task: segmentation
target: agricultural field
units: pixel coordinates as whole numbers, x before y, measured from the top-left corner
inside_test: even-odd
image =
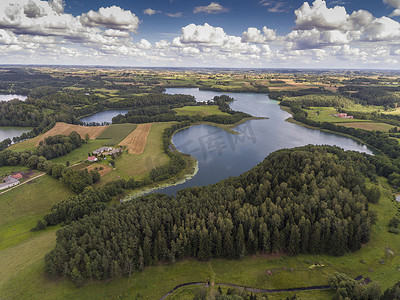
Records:
[[[148,134],[149,134],[152,124],[139,124],[134,131],[133,131],[124,139],[119,143],[120,145],[125,146],[128,150],[130,154],[142,154],[146,146]]]
[[[38,146],[40,141],[45,139],[45,138],[49,136],[59,135],[67,135],[74,131],[75,131],[80,135],[82,139],[84,139],[86,134],[88,134],[90,139],[95,139],[109,126],[82,126],[64,123],[62,122],[58,122],[52,129],[43,134],[33,139],[37,139],[36,146]]]
[[[28,149],[32,149],[38,146],[40,141],[49,136],[52,136],[60,134],[63,135],[67,135],[74,131],[75,131],[84,139],[86,134],[89,134],[89,139],[95,139],[109,126],[81,126],[59,122],[52,128],[52,129],[43,134],[41,134],[33,138],[11,145],[8,149],[15,151],[20,151]]]
[[[386,123],[368,122],[357,122],[355,123],[350,123],[340,124],[343,126],[350,128],[354,128],[368,130],[373,130],[378,131],[387,132],[395,126],[387,124]]]
[[[188,116],[198,115],[203,116],[201,117],[212,115],[230,115],[219,110],[218,106],[214,105],[209,105],[207,106],[185,106],[181,108],[177,108],[173,109],[177,112],[178,115],[190,115]]]
[[[97,136],[96,140],[103,140],[103,146],[114,146],[118,144],[123,140],[133,131],[134,131],[137,125],[128,123],[124,124],[113,124],[107,127],[101,134]]]
[[[121,178],[128,179],[133,176],[137,180],[143,179],[153,168],[167,164],[169,160],[169,156],[163,152],[163,143],[162,138],[164,130],[176,122],[164,122],[162,123],[152,123],[150,131],[148,134],[146,145],[142,154],[123,153],[123,155],[115,160],[115,164],[116,168],[110,173],[104,176],[98,184],[98,185],[102,185],[109,181],[115,180]]]

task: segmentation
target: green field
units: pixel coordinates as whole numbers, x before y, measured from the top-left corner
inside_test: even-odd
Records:
[[[370,204],[370,209],[378,212],[378,222],[373,227],[370,242],[357,252],[338,257],[323,255],[301,255],[293,257],[282,255],[274,255],[249,257],[239,260],[214,259],[208,262],[201,262],[189,259],[172,264],[164,264],[147,268],[141,273],[134,273],[131,278],[120,278],[105,282],[93,281],[79,289],[74,287],[72,283],[65,279],[55,281],[45,277],[43,269],[43,255],[54,247],[55,241],[54,230],[48,230],[37,234],[28,239],[24,239],[13,246],[0,250],[0,294],[6,299],[20,299],[24,298],[35,299],[118,299],[122,298],[157,299],[177,285],[186,282],[205,281],[209,278],[215,278],[215,290],[219,283],[232,283],[244,286],[266,288],[285,288],[326,284],[328,276],[336,271],[343,272],[354,278],[359,275],[379,281],[383,290],[397,282],[399,277],[400,257],[400,235],[390,234],[387,230],[388,220],[398,212],[399,204],[393,200],[393,196],[385,179],[379,179],[382,187],[382,196],[379,204]],[[305,299],[330,299],[333,293],[329,291],[310,291],[297,294]],[[192,299],[196,289],[192,288],[186,288],[179,291],[167,299]],[[294,293],[270,294],[270,299],[280,299]],[[321,262],[325,267],[309,269],[314,262]],[[266,275],[268,270],[273,272],[273,275]],[[388,249],[392,249],[394,255],[389,254]]]
[[[365,105],[357,104],[353,104],[351,105],[346,107],[346,111],[353,112],[371,113],[375,112],[379,113],[380,112],[386,113],[384,111],[384,106]]]
[[[7,148],[9,150],[17,151],[21,151],[29,149],[29,150],[34,149],[38,140],[40,140],[41,136],[41,135],[35,137],[12,145]]]
[[[319,122],[329,122],[336,123],[357,122],[364,122],[367,120],[347,119],[343,119],[338,117],[332,116],[339,113],[337,111],[335,108],[331,107],[310,107],[310,109],[304,109],[308,114],[308,118],[309,118],[314,121]]]
[[[210,105],[208,106],[185,106],[181,108],[178,108],[174,109],[177,113],[179,115],[190,115],[188,116],[197,115],[203,116],[216,115],[230,115],[219,110],[218,106],[214,105]]]
[[[34,180],[34,182],[21,185],[10,191],[0,195],[0,250],[4,248],[24,240],[33,235],[29,230],[36,225],[37,220],[42,216],[49,211],[52,205],[65,199],[73,194],[63,183],[47,175],[45,175]]]
[[[106,128],[97,138],[97,140],[103,140],[103,145],[106,146],[114,146],[118,144],[120,142],[135,129],[137,125],[129,123],[124,123],[126,124],[114,124]]]

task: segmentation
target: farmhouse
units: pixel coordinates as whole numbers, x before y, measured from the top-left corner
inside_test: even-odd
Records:
[[[3,183],[0,183],[0,190],[8,188],[16,185],[19,184],[19,180],[15,178],[12,176],[8,176],[3,179]],[[22,179],[22,175],[20,173],[21,177]],[[18,175],[17,173],[16,175]]]
[[[118,149],[113,149],[113,150],[106,152],[102,153],[105,155],[113,155],[121,152],[123,150],[120,148],[116,148]]]
[[[94,156],[91,156],[87,158],[87,161],[91,162],[95,162],[99,159],[98,158]]]
[[[340,114],[336,114],[333,116],[338,117],[345,119],[353,119],[354,117],[350,115],[347,115],[347,113],[338,113]]]
[[[101,148],[94,150],[93,153],[95,155],[99,155],[103,153],[104,152],[108,152],[113,150],[113,148],[111,147],[101,147]]]

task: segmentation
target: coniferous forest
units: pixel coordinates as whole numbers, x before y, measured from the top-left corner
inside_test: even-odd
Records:
[[[273,153],[257,166],[238,177],[225,180],[210,186],[188,188],[179,192],[176,197],[156,194],[140,197],[121,205],[113,206],[71,223],[57,231],[57,245],[45,258],[45,268],[48,274],[54,277],[67,276],[79,286],[89,279],[106,279],[122,275],[129,276],[134,272],[164,261],[173,262],[190,256],[204,261],[213,258],[237,258],[254,253],[286,253],[292,255],[300,253],[324,253],[337,256],[360,249],[361,245],[369,241],[371,225],[376,221],[376,215],[368,210],[368,202],[378,202],[380,196],[379,188],[373,183],[377,175],[378,162],[368,155],[355,152],[345,152],[337,147],[323,146],[306,146],[289,150],[285,149]]]

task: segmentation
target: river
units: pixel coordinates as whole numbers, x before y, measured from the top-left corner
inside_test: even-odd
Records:
[[[233,135],[217,127],[206,125],[196,125],[178,132],[173,136],[172,141],[179,151],[190,154],[198,160],[199,170],[193,178],[181,184],[161,189],[156,191],[168,194],[174,194],[180,189],[195,186],[209,185],[231,176],[237,176],[255,166],[271,153],[279,149],[296,147],[310,144],[325,145],[335,145],[348,150],[354,150],[371,154],[371,150],[364,145],[350,138],[335,134],[308,128],[284,121],[291,115],[282,110],[276,101],[263,94],[243,93],[228,93],[236,100],[230,105],[233,110],[245,112],[257,117],[268,117],[268,119],[250,120],[233,129],[241,134]],[[202,91],[192,88],[177,89],[179,88],[167,89],[166,93],[173,94],[190,94],[196,97],[198,101],[210,100],[216,95],[222,94],[209,91]]]
[[[0,94],[0,101],[9,101],[14,99],[18,99],[22,101],[25,101],[27,98],[27,96],[11,94]]]
[[[0,127],[0,141],[4,141],[3,140],[8,138],[13,139],[11,138],[16,137],[22,135],[22,133],[26,132],[26,133],[32,130],[32,128],[26,127]]]

